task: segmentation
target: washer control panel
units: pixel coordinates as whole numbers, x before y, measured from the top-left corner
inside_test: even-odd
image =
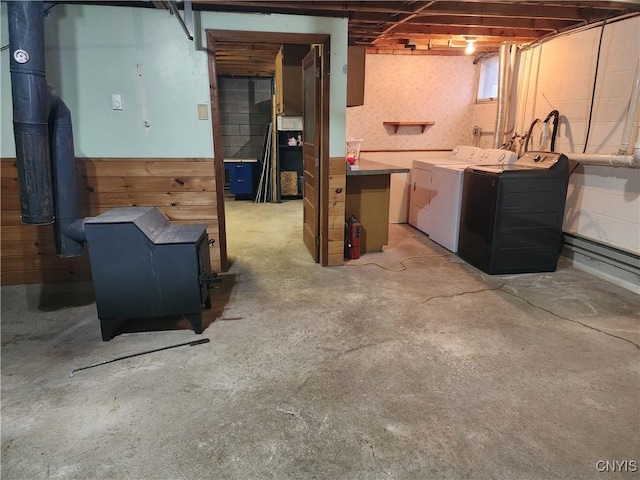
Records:
[[[550,168],[558,162],[562,154],[553,152],[527,152],[518,159],[516,163],[518,166],[525,167]]]
[[[484,149],[481,154],[478,160],[478,163],[485,164],[510,164],[514,163],[517,159],[517,154],[509,150],[497,149]]]

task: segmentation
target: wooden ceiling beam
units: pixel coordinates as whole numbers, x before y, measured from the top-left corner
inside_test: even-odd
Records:
[[[221,6],[236,7],[250,7],[267,9],[272,11],[277,10],[291,10],[324,12],[326,16],[327,12],[348,17],[350,12],[366,12],[390,14],[404,14],[408,15],[414,13],[413,9],[402,7],[407,2],[390,2],[372,1],[366,2],[344,1],[317,2],[313,1],[290,2],[268,1],[221,0],[193,0],[193,4],[209,5],[215,7]]]
[[[411,37],[411,43],[422,44],[427,44],[430,40],[437,41],[443,41],[450,40],[461,41],[466,40],[467,35],[430,34],[428,35]],[[387,37],[383,40],[376,42],[376,47],[382,46],[386,44],[400,44],[401,47],[409,40],[406,35],[398,33]],[[506,39],[502,36],[479,36],[475,35],[476,45],[484,43],[498,44]],[[521,36],[517,37],[509,37],[509,42],[522,43],[526,43],[531,41],[537,37],[531,36]]]
[[[490,22],[497,21],[506,22],[515,24],[529,22],[546,22],[550,24],[569,25],[601,18],[603,15],[600,11],[596,14],[581,16],[569,15],[563,18],[548,17],[544,15],[544,9],[537,8],[538,14],[533,14],[529,15],[519,11],[514,14],[499,14],[501,13],[489,14],[481,13],[480,8],[474,9],[468,6],[467,10],[461,11],[441,9],[432,11],[429,9],[415,14],[415,18],[409,21],[413,23],[428,23],[433,22],[440,23],[444,23],[450,19],[456,23],[465,22],[474,18],[484,19]],[[362,23],[380,23],[391,24],[397,22],[397,18],[381,13],[369,13],[355,12],[349,16],[349,22]]]
[[[426,2],[415,2],[419,4],[412,14],[405,16],[404,18],[398,19],[398,21],[385,29],[381,34],[380,38],[384,37],[384,35],[388,33],[397,28],[403,24],[411,20],[417,16],[417,14],[429,8],[438,2],[436,1],[430,1]]]
[[[610,18],[631,12],[640,12],[640,1],[634,2],[591,0],[562,1],[558,0],[523,1],[509,0],[406,0],[402,1],[328,0],[296,1],[272,0],[193,0],[195,10],[256,13],[279,13],[348,18],[348,35],[350,44],[362,45],[374,48],[377,52],[407,50],[401,54],[412,52],[403,46],[409,41],[427,44],[429,41],[463,39],[467,37],[476,37],[478,51],[494,51],[502,41],[527,43],[553,32],[562,31],[599,20],[606,15]],[[288,33],[218,31],[212,32],[211,38],[215,38],[219,61],[227,60],[237,62],[239,58],[248,63],[271,63],[281,43],[321,43],[320,34],[310,34],[302,40],[297,36],[287,37]],[[234,73],[241,67],[235,64]],[[436,54],[443,54],[439,47]]]
[[[602,8],[593,7],[577,6],[575,2],[565,2],[563,6],[548,3],[543,5],[524,4],[524,2],[502,3],[478,2],[464,2],[455,1],[451,2],[440,2],[432,7],[427,11],[421,12],[419,16],[440,15],[450,15],[494,17],[527,18],[576,21],[599,18],[603,16]]]
[[[417,25],[443,25],[459,27],[472,27],[505,28],[544,31],[553,31],[563,29],[572,25],[574,23],[564,20],[531,19],[521,18],[489,17],[463,16],[421,16],[411,20],[406,24]]]
[[[395,36],[428,35],[436,34],[445,35],[485,36],[509,37],[507,39],[518,37],[523,37],[523,31],[519,29],[503,28],[473,27],[450,26],[444,25],[425,25],[405,24],[398,28],[394,33]],[[548,33],[547,31],[542,31],[528,30],[531,39],[538,38]]]
[[[450,48],[444,49],[422,50],[412,50],[401,48],[367,47],[366,52],[370,54],[408,55],[427,55],[450,56],[464,56],[466,55],[463,48]]]
[[[204,9],[214,9],[222,7],[259,11],[265,13],[293,13],[309,15],[340,16],[356,19],[365,14],[372,14],[382,20],[389,21],[389,16],[410,16],[450,15],[521,18],[530,18],[575,21],[589,21],[600,18],[608,11],[615,10],[624,11],[638,11],[639,6],[631,2],[577,1],[562,4],[552,1],[543,1],[536,4],[513,1],[509,2],[463,1],[444,1],[430,2],[428,8],[424,8],[423,2],[413,2],[414,8],[409,7],[410,2],[354,1],[304,1],[300,2],[241,0],[194,0],[194,4]]]

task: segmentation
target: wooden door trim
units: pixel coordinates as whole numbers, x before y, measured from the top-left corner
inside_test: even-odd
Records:
[[[329,154],[329,103],[330,93],[329,88],[330,80],[329,76],[330,68],[330,39],[326,38],[322,45],[321,54],[321,70],[322,74],[321,91],[321,112],[320,116],[321,130],[320,175],[319,180],[320,197],[319,201],[320,219],[319,231],[320,239],[320,264],[327,267],[329,263],[329,198],[328,194],[329,190],[330,165]]]
[[[229,30],[213,30],[207,29],[207,38],[212,38],[217,41],[251,43],[294,44],[319,44],[325,42],[330,36],[326,34],[312,33],[264,32],[251,31]]]
[[[217,77],[215,61],[215,41],[231,41],[257,43],[323,44],[323,51],[327,52],[325,60],[327,69],[324,74],[322,90],[321,111],[322,130],[321,137],[321,155],[319,160],[320,178],[319,186],[320,192],[319,204],[320,218],[319,232],[320,240],[320,263],[324,266],[328,265],[328,232],[329,220],[328,216],[329,190],[329,114],[330,108],[329,85],[329,47],[331,38],[329,34],[311,33],[265,32],[234,30],[206,29],[207,51],[209,67],[209,74],[214,150],[214,169],[216,177],[216,195],[220,242],[220,259],[223,271],[228,271],[228,266],[224,198],[224,168],[223,163]]]
[[[224,169],[221,133],[219,98],[215,54],[215,39],[207,30],[207,49],[210,91],[210,96],[212,119],[212,130],[214,157],[214,166],[217,216],[218,220],[220,258],[221,270],[225,273],[228,269],[228,261],[226,235],[226,223],[224,197]]]

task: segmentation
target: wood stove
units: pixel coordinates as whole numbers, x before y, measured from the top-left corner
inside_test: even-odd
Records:
[[[211,274],[209,254],[209,241],[205,224],[181,225],[172,225],[163,214],[153,207],[127,207],[112,209],[96,217],[84,221],[98,313],[101,324],[102,338],[105,342],[112,338],[121,322],[127,319],[140,318],[152,318],[183,314],[190,322],[196,334],[202,333],[201,307],[210,308],[209,284],[215,281],[215,274]]]

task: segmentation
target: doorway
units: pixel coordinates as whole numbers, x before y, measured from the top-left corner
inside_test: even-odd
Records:
[[[269,45],[296,44],[322,44],[328,53],[329,36],[324,34],[298,34],[271,32],[257,32],[214,30],[207,30],[207,44],[211,100],[212,122],[214,145],[214,169],[216,180],[216,203],[218,223],[221,271],[227,271],[230,267],[227,244],[227,209],[225,209],[225,178],[229,178],[225,173],[225,145],[223,141],[222,126],[220,121],[222,112],[220,106],[221,89],[219,74],[220,70],[216,62],[218,46],[232,44],[251,48],[252,52],[269,50]],[[316,162],[315,178],[320,180],[322,168],[328,168],[328,128],[322,126],[328,124],[329,100],[327,80],[323,88],[324,95],[317,96],[321,103],[316,106],[319,116],[314,128],[317,140],[312,144],[317,146],[320,152]],[[257,57],[252,59],[250,55],[246,55],[244,60],[240,57],[236,74],[241,77],[242,72],[253,73],[257,71],[265,72]],[[314,204],[318,206],[313,214],[319,216],[323,197],[327,195],[319,188],[314,192],[308,192],[318,197]],[[314,222],[315,238],[320,238],[320,217]],[[304,218],[299,225],[301,233],[306,231]],[[304,239],[308,236],[300,234],[300,242],[308,243]],[[314,244],[317,252],[320,243],[316,240]],[[318,262],[318,256],[312,254],[313,259]],[[303,197],[300,208],[304,202]]]

